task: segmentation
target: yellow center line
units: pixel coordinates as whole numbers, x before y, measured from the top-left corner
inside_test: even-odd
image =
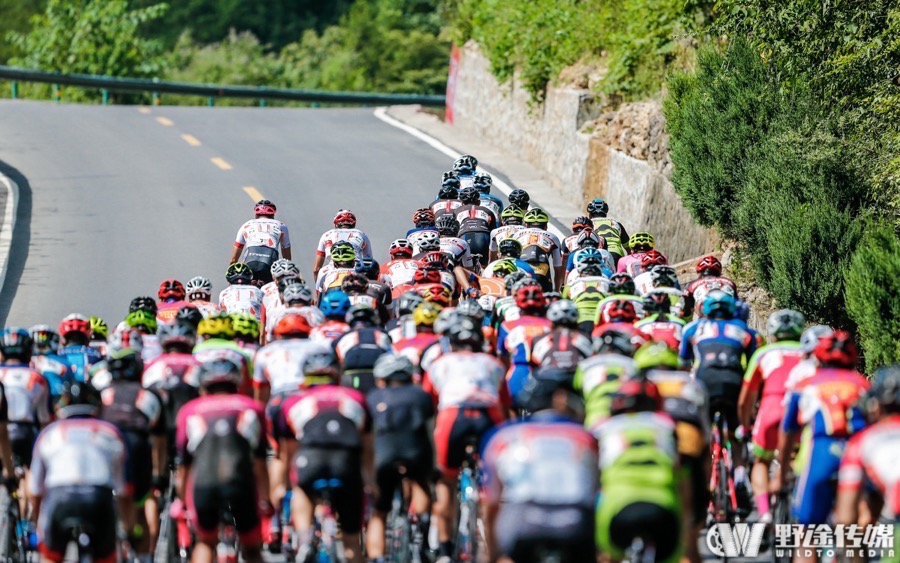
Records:
[[[162,125],[167,127],[171,127],[175,124],[169,119],[165,117],[156,117],[156,121]]]
[[[138,108],[138,112],[142,114],[147,114],[151,113],[151,112],[150,108],[141,106],[143,107],[141,107]]]
[[[188,134],[182,134],[181,137],[185,142],[192,146],[199,146],[201,145],[200,141],[193,136]]]
[[[248,186],[243,188],[243,191],[255,202],[265,199],[263,195],[254,187]]]
[[[227,162],[223,159],[219,157],[211,158],[211,162],[223,170],[231,170],[232,166]]]

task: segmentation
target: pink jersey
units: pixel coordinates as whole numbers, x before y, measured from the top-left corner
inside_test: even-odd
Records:
[[[750,359],[744,380],[744,385],[754,392],[762,386],[762,397],[770,397],[783,398],[790,373],[803,358],[804,354],[799,342],[786,341],[770,344],[759,348]]]
[[[256,456],[264,458],[267,443],[264,407],[261,403],[243,395],[235,394],[226,395],[208,395],[191,400],[182,407],[178,414],[176,425],[176,453],[189,464],[202,441],[211,430],[221,435],[226,435],[236,433],[248,443]],[[208,471],[210,466],[200,468]],[[208,463],[216,460],[201,460]]]
[[[306,447],[316,446],[358,448],[362,446],[362,435],[372,426],[364,395],[357,390],[338,386],[326,385],[312,388],[308,391],[288,398],[283,404],[281,410],[281,420],[272,422],[278,438],[293,437]],[[317,419],[327,421],[323,424],[309,424]]]
[[[190,353],[164,353],[153,360],[145,367],[142,378],[142,387],[149,388],[158,385],[163,384],[172,377],[176,377],[183,381],[189,370],[198,365],[197,359]]]
[[[422,332],[408,338],[403,338],[395,342],[393,346],[394,353],[403,355],[410,359],[414,365],[418,366],[420,362],[422,354],[427,347],[439,339],[438,334]]]
[[[157,322],[161,324],[166,324],[174,322],[177,312],[182,308],[188,305],[186,301],[182,300],[170,302],[162,302],[158,304],[157,311]]]
[[[347,242],[351,244],[355,247],[362,257],[372,258],[371,244],[368,237],[363,231],[353,228],[334,228],[324,233],[320,238],[316,252],[320,256],[328,256],[333,245],[338,242]]]
[[[883,497],[891,513],[896,516],[900,514],[900,416],[896,414],[882,420],[850,438],[844,451],[840,467],[838,485],[839,490],[862,492],[867,483],[873,484]]]
[[[505,381],[505,368],[498,359],[486,353],[460,351],[443,354],[430,364],[423,380],[423,389],[431,394],[436,401],[439,410],[460,406],[511,406],[511,399]]]
[[[261,316],[262,300],[263,293],[259,288],[249,285],[240,285],[236,284],[223,289],[219,296],[219,306],[227,313],[247,313],[259,320]]]
[[[239,230],[235,242],[236,245],[248,247],[260,247],[260,246],[277,249],[280,245],[282,249],[291,247],[290,237],[286,226],[283,222],[270,218],[262,217],[246,221]]]

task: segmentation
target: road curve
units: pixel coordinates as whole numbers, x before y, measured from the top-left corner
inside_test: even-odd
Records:
[[[340,206],[354,210],[381,260],[390,241],[406,230],[413,208],[431,201],[442,171],[449,168],[448,158],[412,137],[374,118],[371,109],[289,109],[166,107],[153,108],[58,105],[37,102],[5,101],[0,102],[0,170],[19,184],[20,201],[7,281],[0,294],[0,322],[10,325],[54,324],[71,311],[100,316],[113,323],[125,317],[130,299],[140,294],[154,295],[161,279],[207,275],[217,291],[225,286],[224,273],[235,231],[252,213],[250,187],[278,204],[279,216],[291,229],[295,260],[309,277],[316,242]]]

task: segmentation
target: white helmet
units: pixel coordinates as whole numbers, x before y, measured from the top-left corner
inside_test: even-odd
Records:
[[[188,301],[201,300],[209,300],[212,293],[212,283],[207,277],[197,276],[190,279],[185,286],[186,294]]]
[[[440,235],[435,231],[425,231],[420,234],[417,243],[420,251],[436,251],[440,250]]]
[[[300,276],[299,268],[292,261],[285,259],[279,259],[273,263],[270,269],[273,279],[278,280],[289,274]]]

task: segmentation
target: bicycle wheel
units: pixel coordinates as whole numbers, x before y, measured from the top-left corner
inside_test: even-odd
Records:
[[[0,487],[0,561],[8,561],[11,557],[12,545],[11,540],[15,542],[15,523],[12,519],[10,513],[10,505],[11,499],[6,487]]]
[[[166,563],[170,561],[176,561],[178,558],[177,539],[175,529],[175,524],[169,514],[170,502],[166,502],[166,504],[160,512],[160,525],[157,543],[154,550],[153,559],[154,563]]]

